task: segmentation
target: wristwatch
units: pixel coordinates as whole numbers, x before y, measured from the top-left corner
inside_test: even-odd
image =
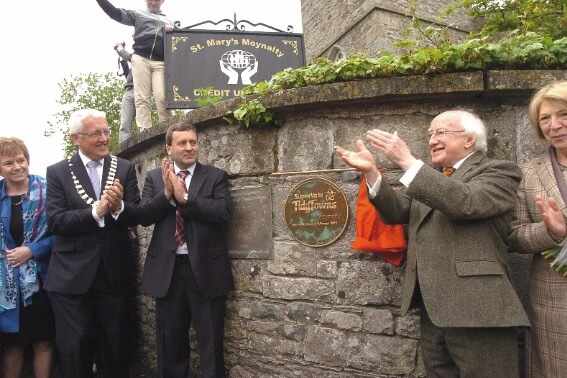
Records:
[[[188,200],[188,193],[186,193],[183,197],[184,204],[186,204]]]

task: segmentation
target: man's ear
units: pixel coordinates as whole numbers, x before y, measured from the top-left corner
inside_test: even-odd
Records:
[[[468,150],[472,145],[473,148],[476,143],[477,137],[475,134],[467,134],[467,137],[465,142],[465,146]]]
[[[78,141],[78,135],[76,134],[72,134],[70,135],[73,143],[77,146],[79,146]]]
[[[166,151],[168,156],[171,156],[171,146],[167,144],[166,145]]]

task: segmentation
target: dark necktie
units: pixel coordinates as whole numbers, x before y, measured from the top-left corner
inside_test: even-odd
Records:
[[[446,168],[443,169],[443,174],[449,177],[452,175],[455,170],[454,168],[450,167]]]
[[[181,246],[185,242],[184,227],[185,224],[179,210],[179,204],[176,208],[176,223],[175,238],[177,242],[178,246]],[[185,178],[190,174],[188,170],[183,170],[178,173],[179,178],[183,185],[186,191]]]

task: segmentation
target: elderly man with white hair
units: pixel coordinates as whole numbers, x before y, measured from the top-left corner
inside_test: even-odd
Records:
[[[140,198],[134,163],[109,154],[110,130],[104,112],[92,109],[82,109],[71,114],[69,121],[69,133],[78,150],[74,155],[47,168],[47,180],[46,211],[49,230],[56,238],[51,257],[45,287],[50,292],[56,321],[56,344],[62,361],[65,377],[87,377],[93,375],[93,359],[96,350],[100,360],[98,367],[105,377],[129,377],[129,313],[134,291],[136,267],[128,230],[128,226],[136,224],[136,212]]]
[[[517,327],[529,326],[529,321],[507,274],[508,247],[507,241],[516,200],[516,195],[522,172],[514,162],[486,158],[486,132],[482,121],[472,113],[461,110],[451,110],[440,114],[431,121],[427,134],[433,167],[415,158],[404,141],[397,134],[375,129],[367,131],[366,140],[390,161],[406,171],[399,181],[406,187],[405,191],[395,191],[382,176],[372,154],[365,146],[362,140],[357,141],[358,152],[349,151],[337,146],[334,151],[347,164],[365,174],[368,183],[367,194],[383,221],[388,224],[408,224],[408,246],[401,306],[402,315],[412,308],[421,308],[421,349],[427,377],[518,377]]]

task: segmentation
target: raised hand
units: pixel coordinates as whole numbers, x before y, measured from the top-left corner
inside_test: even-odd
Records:
[[[535,195],[536,202],[544,223],[549,233],[553,240],[558,240],[566,236],[567,232],[567,228],[565,218],[559,208],[556,201],[553,197],[549,197],[547,202],[543,200],[542,195]]]
[[[95,209],[97,215],[100,219],[104,219],[105,215],[109,213],[110,209],[110,204],[108,200],[108,196],[104,194],[103,194],[98,202]]]
[[[258,63],[257,61],[252,65],[254,66],[249,66],[244,69],[241,74],[242,84],[245,85],[251,85],[252,83],[251,78],[258,70]]]
[[[174,168],[173,164],[171,164],[168,158],[163,158],[161,164],[163,183],[164,181],[164,193],[166,197],[168,200],[172,198],[174,191],[173,186],[170,180],[170,173],[174,173]]]
[[[119,179],[115,179],[112,185],[106,189],[101,197],[101,202],[103,199],[108,202],[108,205],[110,210],[115,213],[121,210],[122,206],[121,202],[123,197],[123,187],[120,182]]]
[[[371,144],[375,148],[384,155],[387,159],[401,168],[405,171],[409,168],[416,159],[414,158],[406,144],[398,135],[397,131],[393,133],[390,133],[377,129],[367,131],[366,138]]]
[[[175,197],[176,202],[181,204],[185,203],[183,198],[187,192],[186,190],[185,183],[181,181],[173,171],[169,171],[169,181],[170,181],[173,188],[173,193]]]
[[[362,140],[358,138],[357,142],[358,152],[347,150],[339,146],[335,146],[334,149],[335,153],[348,165],[362,172],[367,178],[368,182],[375,182],[380,174],[374,158],[372,154],[365,146]]]
[[[219,60],[220,68],[223,73],[229,77],[229,80],[227,84],[231,85],[234,84],[238,84],[239,73],[233,69],[233,68],[228,65],[224,64],[223,60]]]

